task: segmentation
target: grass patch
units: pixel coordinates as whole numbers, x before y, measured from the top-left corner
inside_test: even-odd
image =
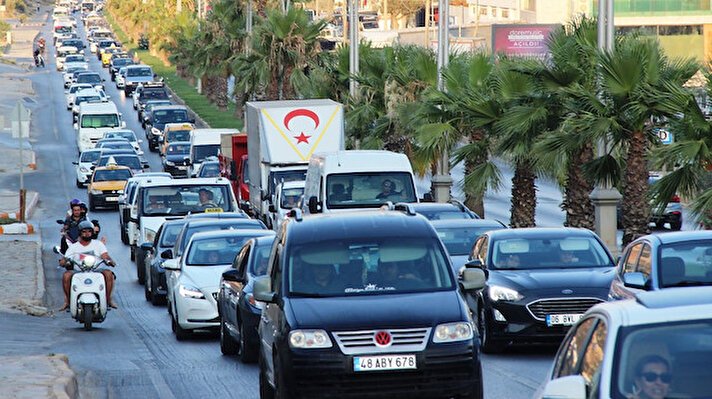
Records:
[[[111,26],[117,37],[124,45],[127,49],[133,53],[144,63],[151,66],[153,70],[158,76],[163,78],[166,83],[184,102],[191,109],[213,128],[234,128],[241,129],[243,125],[241,120],[234,117],[235,105],[233,102],[229,102],[227,111],[220,111],[216,106],[211,104],[209,101],[184,79],[177,76],[175,66],[167,66],[158,58],[150,54],[148,50],[139,50],[137,44],[131,42],[126,34],[118,25],[107,11],[104,16]]]
[[[0,225],[5,225],[19,222],[19,220],[11,218],[0,218]]]

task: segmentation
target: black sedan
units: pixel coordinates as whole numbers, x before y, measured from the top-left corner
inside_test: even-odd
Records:
[[[157,232],[153,243],[144,243],[141,248],[144,249],[145,257],[144,264],[146,268],[145,274],[146,278],[144,287],[146,300],[151,302],[154,305],[159,305],[165,303],[166,295],[166,280],[165,271],[162,266],[166,258],[162,252],[172,249],[179,234],[184,224],[189,221],[185,219],[179,219],[166,221]]]
[[[220,336],[220,344],[222,353],[226,355],[233,355],[240,351],[243,363],[252,363],[257,360],[259,345],[258,327],[263,304],[254,300],[253,289],[255,278],[266,274],[272,244],[275,236],[271,235],[253,239],[247,242],[236,257],[231,268],[223,272],[217,299],[221,325]]]
[[[481,267],[488,273],[488,280],[484,289],[476,293],[468,293],[468,302],[473,314],[477,316],[483,351],[492,353],[503,350],[510,341],[559,341],[567,331],[590,307],[607,299],[608,291],[615,272],[615,260],[598,236],[589,230],[566,228],[522,228],[491,231],[481,235],[475,244],[468,267]]]
[[[175,177],[187,177],[187,168],[186,159],[189,159],[190,142],[171,142],[166,148],[165,154],[162,157],[163,170]]]
[[[625,248],[610,288],[610,299],[614,300],[631,298],[643,291],[650,291],[676,287],[712,285],[712,231],[694,231],[690,232],[678,232],[643,236],[632,242]]]

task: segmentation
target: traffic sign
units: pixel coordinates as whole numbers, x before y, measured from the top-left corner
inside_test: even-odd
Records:
[[[15,138],[25,137],[29,136],[30,120],[30,114],[28,109],[19,101],[18,101],[10,116],[11,122],[11,127],[12,137]]]
[[[673,142],[673,134],[667,130],[666,129],[658,128],[660,129],[656,129],[656,132],[661,141],[662,144],[672,144]]]

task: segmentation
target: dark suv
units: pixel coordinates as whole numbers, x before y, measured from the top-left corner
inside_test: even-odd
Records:
[[[149,150],[154,151],[158,151],[158,142],[162,139],[163,129],[166,123],[177,123],[186,122],[195,123],[194,119],[189,117],[188,111],[186,107],[178,105],[167,105],[165,106],[160,106],[152,107],[150,113],[148,113],[145,123],[145,132],[148,142]]]
[[[455,275],[446,251],[436,232],[426,219],[407,207],[406,213],[386,210],[311,216],[302,219],[299,209],[281,225],[270,254],[268,276],[255,279],[254,294],[256,299],[265,303],[259,328],[260,398],[366,398],[423,398],[482,398],[482,383],[478,335],[460,291],[481,289],[485,281],[484,271],[465,268],[460,279]]]

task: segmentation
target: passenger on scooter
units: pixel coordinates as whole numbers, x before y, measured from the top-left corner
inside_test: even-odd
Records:
[[[70,257],[83,254],[88,255],[93,255],[106,261],[106,264],[113,267],[115,263],[110,257],[105,246],[101,241],[92,239],[95,232],[94,225],[90,222],[84,219],[79,225],[79,241],[69,246],[64,257]],[[107,296],[107,302],[111,308],[117,309],[117,305],[113,302],[112,295],[115,277],[112,271],[99,267],[98,271],[102,273],[105,279]],[[67,270],[64,274],[62,280],[65,297],[65,301],[63,305],[59,310],[66,310],[69,306],[71,280],[74,270]],[[66,267],[71,264],[63,258],[60,262],[61,265]]]
[[[83,211],[82,203],[72,205],[72,214],[65,219],[61,232],[64,234],[62,238],[60,252],[65,253],[70,244],[77,242],[79,235],[79,224],[86,219],[86,212]],[[67,237],[68,237],[71,242],[67,242]]]

